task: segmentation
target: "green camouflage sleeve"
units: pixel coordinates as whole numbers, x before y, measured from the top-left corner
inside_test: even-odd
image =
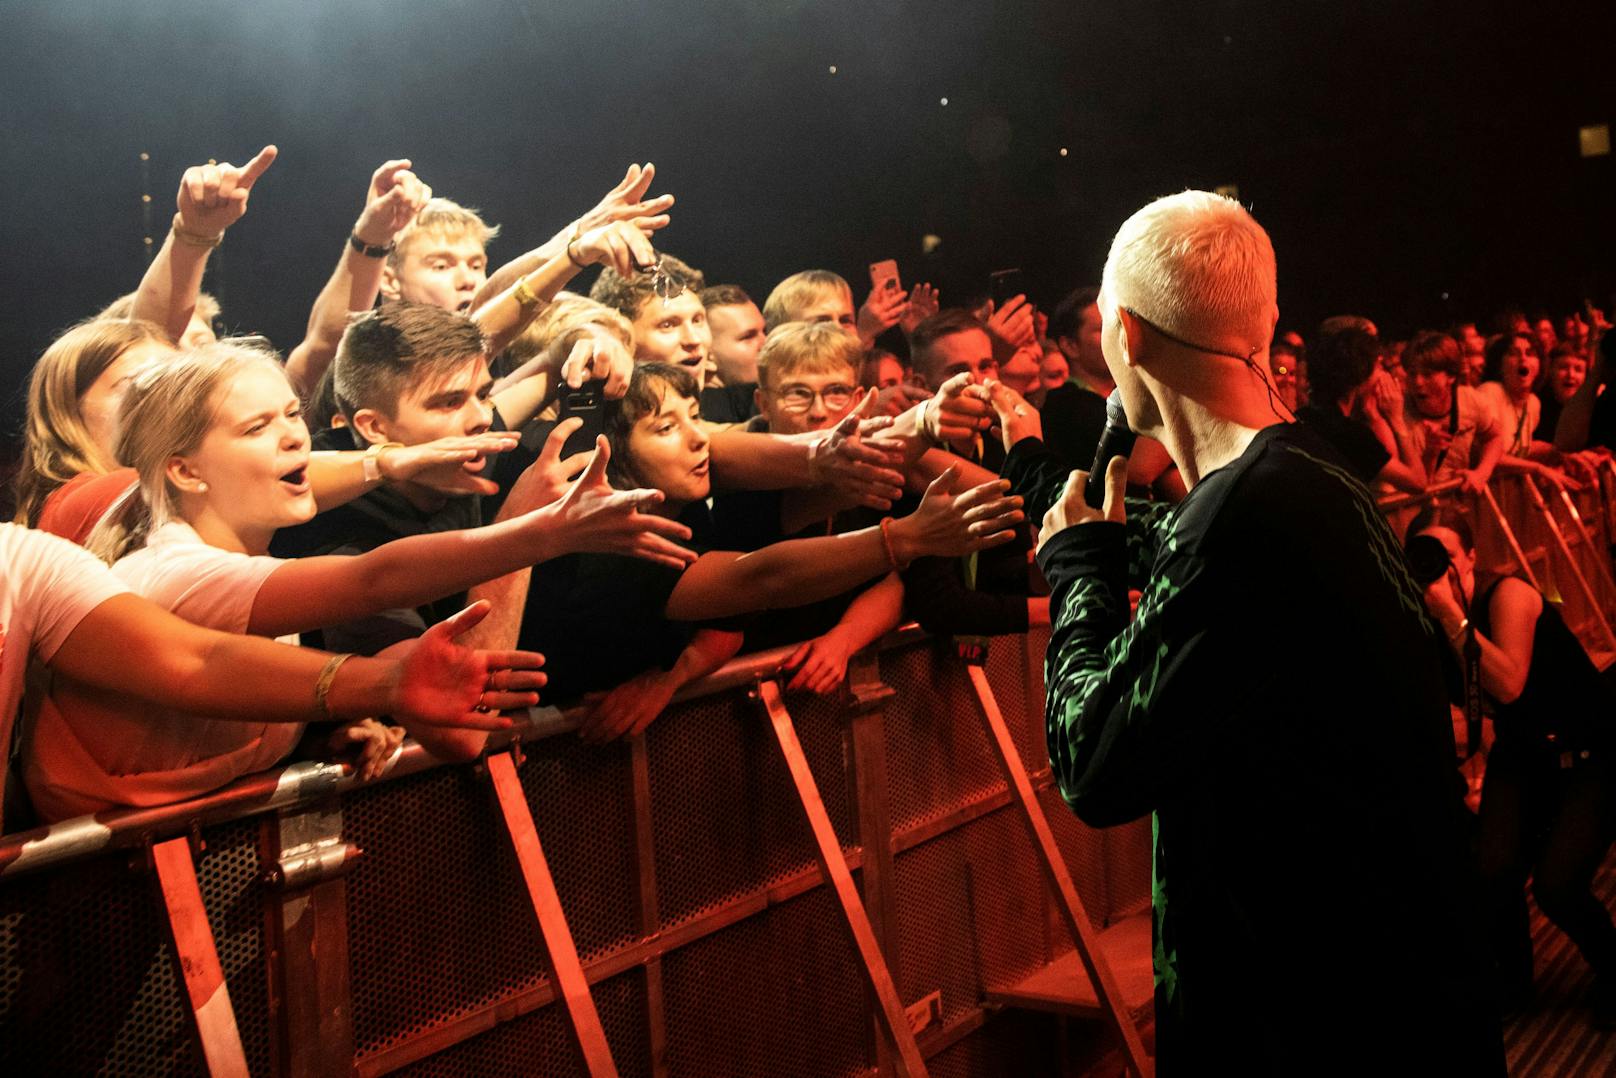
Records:
[[[1046,658],[1046,736],[1053,770],[1067,803],[1087,822],[1102,827],[1138,818],[1156,807],[1163,792],[1195,766],[1200,746],[1213,730],[1211,700],[1223,711],[1239,692],[1240,604],[1231,605],[1223,574],[1206,572],[1205,562],[1175,548],[1171,514],[1155,512],[1128,524],[1092,523],[1075,526],[1049,539],[1038,558],[1052,589],[1052,634]],[[1151,572],[1131,623],[1127,587],[1130,570]]]

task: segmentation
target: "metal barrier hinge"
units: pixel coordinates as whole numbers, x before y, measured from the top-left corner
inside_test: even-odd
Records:
[[[280,856],[264,872],[263,883],[282,890],[306,887],[345,875],[363,853],[357,845],[342,838],[343,819],[340,803],[331,802],[320,807],[281,814],[278,821]]]

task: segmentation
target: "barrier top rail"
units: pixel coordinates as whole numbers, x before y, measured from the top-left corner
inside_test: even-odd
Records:
[[[1390,495],[1377,500],[1377,506],[1384,512],[1389,512],[1426,502],[1434,498],[1460,489],[1463,484],[1463,477],[1456,477],[1430,485],[1421,493],[1406,493]]]
[[[245,777],[200,797],[158,806],[117,809],[75,818],[0,837],[0,881],[119,849],[137,850],[149,842],[185,834],[195,829],[313,802],[361,788],[369,788],[449,764],[435,758],[413,740],[406,740],[396,763],[385,775],[362,784],[347,764],[307,760]],[[745,687],[777,674],[795,648],[793,644],[737,657],[709,675],[690,683],[673,697],[674,703]],[[536,741],[577,730],[583,720],[583,708],[531,707],[510,729],[489,735],[488,752],[501,751],[515,741]],[[878,651],[905,645],[926,638],[918,626],[909,623],[874,645]]]

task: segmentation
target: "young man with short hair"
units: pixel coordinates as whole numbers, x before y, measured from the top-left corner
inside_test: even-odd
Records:
[[[728,387],[754,386],[759,382],[757,360],[767,334],[762,313],[746,292],[737,285],[719,285],[705,288],[700,293],[712,337],[711,352],[717,385]]]
[[[412,445],[442,437],[479,435],[491,429],[495,414],[489,398],[493,385],[477,327],[463,316],[430,304],[394,302],[356,320],[344,334],[332,369],[338,401],[348,425],[315,432],[315,449],[365,449],[379,457],[390,444]],[[483,457],[392,487],[382,487],[277,534],[270,549],[278,557],[362,553],[404,536],[472,528],[483,524],[477,493],[492,493],[493,485],[484,478],[488,458]],[[417,610],[396,610],[323,631],[329,647],[369,654],[397,641],[414,637],[464,604],[464,596],[458,594]]]
[[[436,306],[463,314],[470,314],[477,291],[487,279],[487,245],[499,235],[499,226],[487,224],[476,211],[441,196],[429,199],[410,224],[397,235],[382,269],[381,292],[383,298]]]
[[[634,354],[636,362],[661,362],[687,368],[703,387],[709,363],[712,339],[705,308],[698,293],[706,286],[703,274],[673,256],[662,252],[654,271],[637,272],[627,276],[610,268],[600,273],[588,297],[620,312],[634,329]]]

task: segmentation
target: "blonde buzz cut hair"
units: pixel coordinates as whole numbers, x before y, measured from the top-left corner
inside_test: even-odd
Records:
[[[397,235],[393,250],[387,255],[387,263],[395,272],[401,267],[405,251],[417,236],[424,235],[455,241],[465,238],[475,238],[485,249],[499,234],[499,226],[486,224],[476,209],[466,207],[446,198],[434,197],[425,204],[412,222]]]
[[[853,295],[848,282],[838,274],[827,270],[805,270],[789,276],[776,285],[766,299],[762,309],[766,332],[771,332],[780,325],[799,320],[803,311],[822,297],[835,294]]]
[[[1112,243],[1102,275],[1103,302],[1113,308],[1126,307],[1162,329],[1185,340],[1235,346],[1240,351],[1268,347],[1277,309],[1277,275],[1274,251],[1267,233],[1238,201],[1210,192],[1188,190],[1152,201],[1123,222]]]

